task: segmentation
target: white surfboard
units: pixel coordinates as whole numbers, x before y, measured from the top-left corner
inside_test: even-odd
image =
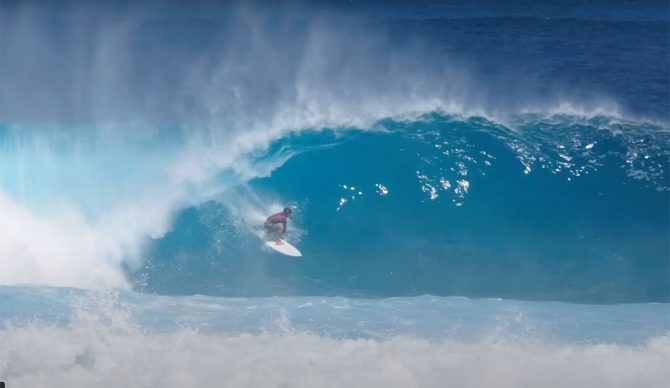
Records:
[[[282,241],[282,244],[277,244],[272,235],[269,234],[262,230],[258,229],[256,232],[257,236],[263,240],[266,246],[273,250],[285,255],[293,257],[302,257],[302,253],[295,247],[283,239],[279,239]]]
[[[286,241],[282,239],[279,240],[283,243],[278,245],[276,241],[266,241],[265,244],[270,248],[282,254],[293,257],[302,257],[302,253],[295,247]]]

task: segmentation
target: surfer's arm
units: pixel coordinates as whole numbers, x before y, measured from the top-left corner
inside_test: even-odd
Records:
[[[283,227],[283,229],[282,233],[286,233],[286,231],[287,223],[285,219],[282,223]]]

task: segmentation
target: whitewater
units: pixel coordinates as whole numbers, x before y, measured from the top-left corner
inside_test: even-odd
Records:
[[[664,387],[670,382],[670,162],[668,4],[652,1],[634,5],[539,3],[382,2],[238,3],[149,1],[112,3],[10,1],[0,4],[0,379],[9,387],[86,386],[173,387],[499,387]],[[305,256],[297,261],[265,250],[255,231],[267,216],[287,206],[295,210],[286,236]]]

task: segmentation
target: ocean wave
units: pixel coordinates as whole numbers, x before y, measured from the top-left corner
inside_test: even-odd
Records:
[[[227,226],[207,221],[202,241],[216,235],[209,247],[197,252],[206,258],[232,256],[223,245],[240,247],[237,258],[259,250],[246,240],[245,230],[288,202],[321,219],[331,219],[338,208],[341,217],[352,216],[354,204],[367,204],[377,190],[390,202],[403,196],[403,207],[430,203],[460,207],[487,205],[480,194],[493,194],[513,178],[518,192],[507,201],[523,209],[516,199],[546,183],[554,186],[525,200],[529,204],[558,191],[576,193],[571,186],[546,178],[546,171],[570,182],[586,175],[599,177],[600,194],[635,214],[626,219],[639,220],[649,209],[622,206],[623,196],[614,193],[634,186],[631,198],[667,209],[667,203],[647,191],[667,192],[668,139],[665,109],[651,115],[664,100],[663,92],[647,93],[647,87],[663,85],[661,78],[641,82],[630,99],[630,82],[623,97],[567,81],[562,88],[549,88],[555,77],[533,83],[533,70],[558,69],[557,63],[540,63],[526,75],[504,68],[484,69],[475,65],[494,63],[485,55],[496,52],[497,43],[463,34],[463,41],[487,43],[454,50],[447,36],[463,27],[460,23],[427,21],[409,29],[404,26],[416,20],[387,15],[381,21],[345,8],[330,13],[315,7],[267,7],[257,3],[191,8],[127,5],[113,9],[71,2],[56,8],[43,4],[2,4],[3,49],[0,138],[0,207],[13,218],[0,220],[0,264],[7,270],[0,273],[1,284],[28,282],[83,287],[141,288],[144,282],[128,278],[128,273],[162,282],[170,275],[150,276],[149,267],[163,267],[165,256],[179,263],[180,247],[153,254],[171,240],[179,247],[188,241],[170,232],[192,211],[198,214],[192,227],[203,226],[197,219],[223,217]],[[359,152],[359,164],[349,163],[346,153],[331,163],[349,171],[368,171],[360,181],[326,165],[306,184],[280,177],[283,171],[292,171],[294,177],[306,176],[320,158],[365,143],[379,160],[368,160]],[[658,260],[659,232],[651,230],[651,243],[635,237],[655,264]],[[293,237],[309,243],[324,236],[320,231],[295,225]],[[613,261],[632,256],[615,244],[613,249],[599,246],[596,254]],[[601,227],[588,222],[584,231],[570,236],[601,238]],[[308,197],[286,186],[333,188]],[[434,212],[451,224],[463,218],[448,218],[449,206]],[[411,165],[411,173],[396,181],[392,172]],[[505,32],[516,33],[517,24],[499,19]],[[552,24],[559,44],[567,37],[559,24]],[[463,21],[467,30],[480,31],[476,19]],[[652,43],[645,56],[664,58]],[[483,176],[494,178],[485,190],[479,185]],[[189,251],[179,265],[191,270]],[[411,239],[425,246],[428,238],[414,235]],[[661,233],[668,229],[651,214]],[[377,212],[397,212],[398,208],[383,209],[377,204]],[[210,293],[220,286],[211,281],[206,287]],[[543,40],[544,26],[534,24]],[[582,42],[590,50],[599,48],[591,42]],[[657,42],[654,27],[648,42]],[[290,165],[302,164],[302,170],[291,170]],[[639,73],[657,74],[652,67]],[[631,109],[638,102],[648,109]],[[277,187],[262,186],[271,180]]]
[[[6,270],[1,276],[3,284],[32,283],[84,287],[141,287],[150,279],[148,289],[170,291],[157,285],[201,267],[205,258],[244,258],[258,266],[263,261],[248,229],[288,201],[299,207],[301,215],[292,230],[294,241],[317,242],[324,238],[318,219],[336,221],[331,211],[371,219],[359,210],[367,208],[377,216],[424,202],[444,206],[433,214],[451,218],[449,207],[489,206],[485,195],[496,193],[510,204],[517,202],[531,204],[558,191],[569,190],[573,195],[605,197],[630,213],[627,219],[645,218],[641,225],[650,222],[643,203],[664,205],[661,196],[667,191],[668,131],[651,123],[630,121],[615,117],[524,114],[505,121],[437,113],[380,120],[367,127],[306,128],[288,131],[248,133],[230,144],[222,138],[220,143],[184,142],[185,133],[178,127],[157,129],[152,136],[104,141],[105,137],[80,137],[77,131],[58,133],[4,126],[2,138],[2,205],[5,210],[4,243],[0,247]],[[179,238],[188,209],[199,209],[192,225],[205,225],[198,252],[154,251],[165,244],[192,244],[199,239]],[[603,255],[633,260],[631,251],[614,243]],[[653,247],[663,242],[662,228],[643,237],[653,242],[647,257],[660,257]],[[199,290],[188,288],[189,292],[218,293],[219,282],[214,279]],[[603,226],[589,221],[582,226],[599,240]],[[589,218],[598,208],[587,210],[566,202],[565,206]],[[566,232],[576,227],[559,223],[541,225]],[[622,194],[645,197],[637,206]],[[601,245],[589,237],[584,242],[588,250]],[[433,216],[424,215],[415,219],[430,226]],[[599,182],[591,189],[570,182]],[[516,194],[499,190],[512,182]],[[358,237],[341,235],[336,239],[354,242]],[[376,198],[383,198],[393,207],[384,209]],[[417,292],[444,293],[429,287]],[[494,217],[487,222],[493,226],[502,221]],[[538,183],[552,188],[537,192]],[[539,248],[539,258],[547,255],[545,248]],[[461,218],[461,227],[474,222]],[[253,287],[269,291],[257,281]],[[585,232],[574,230],[575,238]],[[376,230],[387,230],[378,224]]]

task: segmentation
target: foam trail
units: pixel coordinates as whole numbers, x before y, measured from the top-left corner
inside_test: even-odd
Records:
[[[181,387],[273,387],[280,386],[303,387],[368,387],[375,386],[398,387],[439,387],[448,386],[471,387],[494,386],[503,387],[534,386],[552,387],[663,387],[670,377],[666,367],[670,353],[668,339],[660,338],[644,346],[591,345],[551,347],[542,344],[518,342],[485,342],[470,344],[454,342],[434,343],[419,339],[399,337],[381,341],[369,340],[342,340],[326,338],[306,333],[226,336],[203,335],[187,330],[171,334],[147,335],[136,333],[119,334],[94,328],[77,326],[67,329],[34,326],[1,331],[0,374],[11,385],[37,387],[67,386],[130,387],[148,386]]]
[[[396,387],[491,386],[507,387],[530,386],[561,387],[663,387],[670,377],[666,367],[670,357],[670,339],[666,336],[652,336],[636,344],[563,340],[557,342],[526,332],[506,332],[504,315],[517,315],[517,321],[535,317],[539,323],[560,328],[547,314],[566,319],[581,328],[579,319],[610,320],[617,335],[623,335],[632,328],[615,317],[622,313],[630,324],[641,318],[659,319],[660,309],[647,305],[636,305],[636,317],[630,317],[630,306],[612,306],[594,315],[588,306],[530,304],[525,307],[517,302],[437,298],[401,298],[396,300],[310,299],[278,298],[260,299],[191,297],[173,298],[128,293],[84,294],[72,299],[72,314],[69,319],[48,318],[48,314],[61,313],[58,305],[83,292],[54,289],[25,289],[8,287],[0,290],[7,299],[21,303],[9,307],[24,309],[26,303],[49,303],[52,309],[42,309],[43,321],[6,322],[0,333],[0,378],[9,385],[39,387],[58,385],[77,387],[91,386],[108,387],[124,386],[263,387],[289,386],[294,387],[359,387],[382,386]],[[453,321],[457,333],[465,326],[479,327],[487,319],[499,320],[500,327],[468,339],[458,335],[427,339],[431,332],[413,331],[412,335],[376,332],[375,324],[386,322],[403,328],[405,313],[418,317],[426,314]],[[367,334],[363,336],[317,335],[319,322],[329,322],[328,310],[346,321],[335,324],[342,330],[355,329]],[[316,330],[296,329],[288,316],[298,317],[306,311],[316,320],[302,319]],[[265,322],[265,329],[258,332],[243,323],[250,319],[254,327],[264,323],[255,315],[271,312],[280,318]],[[425,303],[442,305],[446,310],[419,307]],[[491,314],[490,304],[497,305],[495,314]],[[507,311],[516,304],[520,311]],[[164,327],[167,322],[178,327]]]

